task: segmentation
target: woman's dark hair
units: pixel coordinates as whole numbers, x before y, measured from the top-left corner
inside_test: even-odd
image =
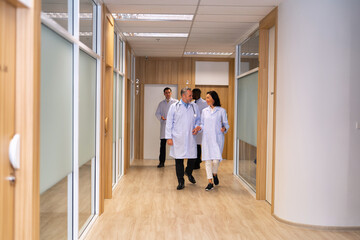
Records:
[[[206,93],[210,95],[211,95],[212,99],[213,97],[214,102],[213,106],[219,106],[219,107],[221,106],[219,97],[217,93],[215,92],[217,91],[210,91]]]

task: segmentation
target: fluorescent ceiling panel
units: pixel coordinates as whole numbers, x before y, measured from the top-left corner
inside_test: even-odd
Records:
[[[262,15],[264,16],[268,14],[274,7],[249,7],[229,6],[199,6],[199,8],[197,12],[198,15],[206,15],[210,14],[223,15],[229,15],[227,14],[234,15]]]
[[[175,38],[179,37],[181,38],[185,37],[184,38],[188,37],[188,33],[131,33],[123,32],[123,35],[127,37],[151,37],[168,38],[166,37]]]
[[[191,22],[189,21],[161,21],[157,22],[149,21],[116,21],[117,25],[121,28],[124,27],[136,27],[155,28],[162,28],[166,27],[171,28],[178,28],[176,27],[185,28],[189,28],[190,30]],[[133,32],[135,31],[130,31]]]
[[[195,21],[200,22],[224,22],[237,23],[235,22],[244,23],[254,23],[259,22],[262,18],[263,20],[264,16],[258,16],[234,15],[197,15]]]
[[[194,15],[188,15],[168,14],[136,14],[120,13],[114,14],[113,12],[113,16],[116,20],[123,21],[192,21]]]
[[[108,5],[114,4],[119,5],[150,5],[148,4],[155,5],[193,5],[197,6],[198,2],[198,0],[181,0],[183,1],[175,0],[150,0],[152,1],[146,0],[104,0],[104,2]]]
[[[47,12],[43,13],[43,14],[51,18],[56,19],[68,19],[68,13],[60,12]],[[87,19],[92,20],[93,18],[93,17],[92,13],[79,13],[80,20],[81,19]]]
[[[175,7],[173,5],[125,5],[113,4],[115,5],[108,5],[108,9],[109,8],[111,12],[115,13],[119,12],[134,13],[165,14],[194,14],[196,9],[196,6],[187,6],[179,5]]]
[[[255,23],[251,23],[233,22],[213,22],[207,21],[209,22],[202,22],[194,20],[193,28],[243,28],[247,29],[251,28],[254,24]]]
[[[220,0],[201,0],[201,6],[211,5],[220,6],[229,6],[227,5],[234,6],[278,6],[281,1],[281,0],[236,0],[224,0],[218,1]]]
[[[185,52],[184,51],[184,55],[202,55],[215,56],[213,55],[222,56],[228,56],[233,54],[233,52],[190,52],[192,51],[188,52],[189,51]]]
[[[151,27],[152,28],[148,27],[149,28],[143,27],[123,27],[122,25],[121,30],[124,32],[160,32],[169,33],[188,32],[189,30],[189,28],[171,28],[165,27],[167,28]]]
[[[194,28],[194,26],[191,30],[191,35],[195,33],[215,34],[224,34],[222,33],[236,34],[237,36],[241,35],[247,31],[249,29],[243,28]]]

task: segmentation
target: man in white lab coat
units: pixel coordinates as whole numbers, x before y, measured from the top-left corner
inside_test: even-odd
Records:
[[[175,99],[171,97],[172,93],[172,92],[171,88],[167,87],[163,90],[165,98],[165,99],[161,101],[158,105],[155,115],[160,122],[160,148],[159,161],[159,165],[156,167],[160,168],[164,167],[164,165],[166,157],[166,146],[165,131],[167,114],[169,109],[172,104],[177,102],[178,100]]]
[[[186,174],[191,183],[195,184],[196,182],[192,174],[193,168],[197,154],[196,138],[195,135],[196,134],[195,127],[200,126],[200,113],[197,105],[193,102],[191,102],[192,98],[192,92],[190,88],[183,88],[181,91],[181,100],[176,103],[171,105],[168,112],[167,119],[165,137],[169,145],[171,146],[170,151],[170,155],[176,160],[176,173],[178,180],[177,190],[181,190],[185,187],[184,182],[184,158],[188,159]]]
[[[205,100],[201,98],[201,90],[197,88],[196,88],[192,90],[194,102],[198,106],[200,113],[200,118],[201,116],[202,110],[207,107],[208,107],[208,105]],[[200,169],[201,159],[201,148],[202,136],[202,132],[200,132],[196,135],[197,151],[197,158],[194,165],[194,169]]]

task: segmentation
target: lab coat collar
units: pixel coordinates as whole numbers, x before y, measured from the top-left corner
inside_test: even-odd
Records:
[[[166,97],[163,101],[163,102],[168,103],[172,102],[173,100],[174,102],[174,98],[171,97],[169,100],[169,102],[167,102]]]
[[[217,112],[220,108],[219,106],[215,106],[214,109],[214,111],[213,112],[210,110],[212,110],[210,106],[208,106],[208,108],[211,114],[212,113],[213,113]]]

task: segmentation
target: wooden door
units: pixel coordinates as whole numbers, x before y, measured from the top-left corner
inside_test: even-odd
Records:
[[[0,0],[0,150],[0,214],[0,239],[14,239],[14,197],[15,183],[6,179],[9,177],[14,175],[14,171],[10,164],[8,150],[10,141],[15,133],[15,51],[16,9],[5,1]]]

